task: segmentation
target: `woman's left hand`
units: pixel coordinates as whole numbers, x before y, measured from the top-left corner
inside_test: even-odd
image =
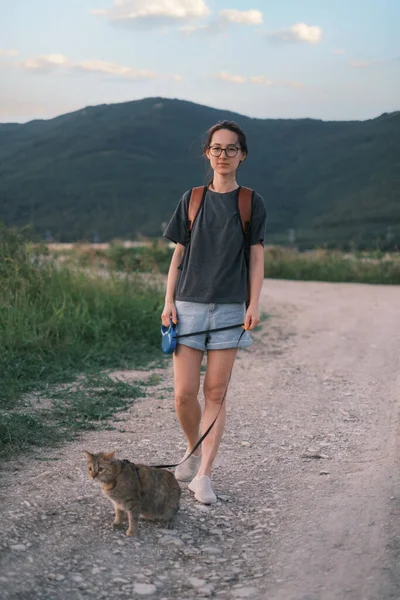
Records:
[[[251,303],[247,309],[245,318],[244,323],[244,328],[247,330],[253,330],[260,322],[259,311],[257,306],[252,306]]]

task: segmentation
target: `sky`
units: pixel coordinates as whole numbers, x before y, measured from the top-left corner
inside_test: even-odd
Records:
[[[325,120],[365,120],[400,109],[400,0],[229,0],[0,0],[0,122],[25,122],[32,119],[46,119],[92,105],[115,103],[157,96],[187,100],[260,118],[317,118]]]

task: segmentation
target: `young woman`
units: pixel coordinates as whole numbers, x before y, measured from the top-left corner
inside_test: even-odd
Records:
[[[238,204],[237,170],[248,154],[247,139],[241,128],[235,122],[223,121],[213,126],[207,134],[203,151],[214,173],[190,232],[188,221],[189,191],[183,195],[164,233],[165,237],[176,244],[168,275],[165,304],[161,317],[163,326],[169,327],[170,318],[179,323],[179,335],[244,323],[245,330],[238,347],[249,347],[252,343],[250,332],[259,322],[259,298],[264,275],[263,245],[266,215],[263,199],[257,194],[253,195],[250,231],[250,258],[249,263],[250,297],[246,310],[247,271],[244,253],[244,239]],[[226,391],[237,352],[237,344],[243,329],[239,328],[182,338],[173,357],[176,413],[188,443],[185,458],[189,455],[199,438],[201,422],[203,433],[215,419]],[[217,499],[211,484],[212,467],[222,438],[226,416],[225,401],[216,423],[197,451],[176,469],[175,476],[179,481],[190,481],[189,487],[198,501],[207,504],[215,503]],[[204,382],[205,409],[202,416],[198,397],[200,382],[200,368],[205,350],[207,350],[207,365]]]

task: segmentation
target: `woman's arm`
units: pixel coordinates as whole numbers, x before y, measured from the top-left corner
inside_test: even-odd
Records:
[[[181,263],[185,247],[178,243],[172,257],[168,274],[165,299],[165,305],[161,317],[162,323],[165,327],[169,327],[170,319],[171,317],[176,324],[177,321],[176,309],[175,307],[174,298],[176,283],[178,276],[178,268]]]
[[[262,244],[258,243],[250,247],[249,277],[250,279],[250,301],[247,311],[244,325],[246,329],[253,329],[260,323],[259,310],[258,306],[262,286],[264,278],[264,248]]]

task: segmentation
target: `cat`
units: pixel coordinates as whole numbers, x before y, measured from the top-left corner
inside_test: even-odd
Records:
[[[129,526],[126,532],[126,536],[136,536],[138,520],[140,515],[145,519],[162,521],[168,529],[173,527],[175,517],[178,512],[181,494],[181,489],[173,474],[169,471],[131,462],[115,458],[115,452],[91,454],[85,450],[88,474],[92,479],[96,479],[101,482],[104,495],[113,503],[115,512],[114,527],[121,526],[124,511],[128,513]]]

